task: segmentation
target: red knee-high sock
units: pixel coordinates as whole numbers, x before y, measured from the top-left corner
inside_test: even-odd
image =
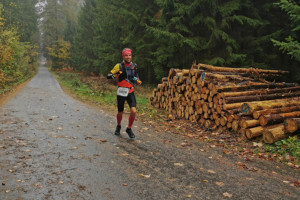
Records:
[[[129,119],[128,128],[131,128],[134,121],[135,120],[135,116],[131,116],[130,114]]]
[[[117,115],[117,125],[120,126],[121,124],[122,119],[122,115]]]

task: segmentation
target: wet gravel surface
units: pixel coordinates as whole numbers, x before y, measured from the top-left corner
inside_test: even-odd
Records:
[[[133,129],[138,137],[134,140],[130,140],[124,131],[127,123],[127,116],[123,117],[121,136],[114,136],[115,122],[114,114],[103,109],[89,106],[73,99],[64,93],[55,79],[46,68],[40,67],[39,72],[14,98],[0,108],[0,199],[56,199],[134,199],[238,199],[253,200],[268,199],[273,200],[280,199],[299,199],[300,189],[293,184],[300,179],[300,172],[285,165],[261,160],[252,160],[246,161],[237,156],[225,154],[222,148],[217,146],[212,148],[206,143],[165,131],[164,128],[151,121],[143,122],[135,122]]]

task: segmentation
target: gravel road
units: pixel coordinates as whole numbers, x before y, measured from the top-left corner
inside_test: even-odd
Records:
[[[120,137],[114,135],[115,123],[115,114],[99,107],[94,107],[75,100],[63,92],[58,83],[46,67],[41,66],[37,75],[14,97],[0,108],[0,200],[29,199],[51,199],[55,200],[66,199],[86,200],[125,199],[139,200],[144,199],[210,199],[214,200],[225,199],[250,200],[284,200],[300,198],[300,188],[291,184],[300,180],[300,172],[287,166],[272,162],[254,159],[247,161],[237,156],[225,154],[222,148],[217,146],[212,148],[206,143],[170,132],[150,121],[144,122],[135,122],[133,129],[138,137],[134,140],[130,140],[124,131],[127,123],[127,116],[123,121],[122,133]]]

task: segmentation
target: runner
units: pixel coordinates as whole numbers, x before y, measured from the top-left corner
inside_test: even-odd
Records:
[[[116,64],[107,76],[108,80],[109,79],[117,78],[118,82],[117,99],[118,114],[117,112],[117,126],[115,131],[115,135],[120,135],[122,117],[123,115],[125,99],[130,107],[130,114],[129,119],[128,126],[126,130],[127,133],[130,138],[136,138],[132,130],[132,125],[135,119],[136,111],[136,101],[134,93],[134,84],[140,85],[142,83],[139,78],[137,72],[137,64],[132,62],[132,52],[130,48],[125,48],[122,52],[123,62]]]

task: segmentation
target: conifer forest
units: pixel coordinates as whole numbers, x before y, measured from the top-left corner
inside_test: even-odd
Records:
[[[268,0],[264,1],[252,0],[189,0],[185,1],[175,0],[62,0],[0,0],[1,28],[1,50],[0,86],[9,83],[11,79],[15,79],[24,76],[30,68],[33,61],[30,55],[35,55],[34,51],[43,52],[46,57],[51,59],[53,68],[71,67],[78,71],[99,74],[105,74],[118,62],[122,60],[120,51],[127,46],[133,50],[133,61],[138,63],[141,78],[146,83],[158,83],[162,77],[166,76],[171,68],[188,68],[195,62],[218,66],[286,70],[291,72],[287,80],[300,83],[300,2],[296,0]]]

